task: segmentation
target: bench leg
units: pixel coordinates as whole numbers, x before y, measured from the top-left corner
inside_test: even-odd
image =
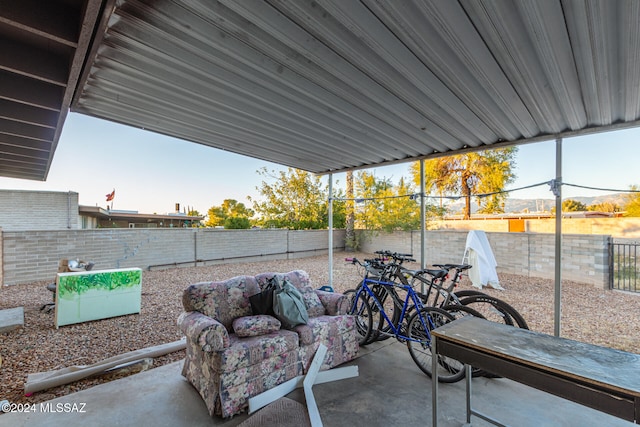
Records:
[[[433,334],[431,337],[432,370],[432,427],[437,427],[438,412],[437,407],[438,381],[438,375],[437,370],[438,366],[437,359],[437,339]]]
[[[472,410],[471,403],[472,383],[471,381],[472,377],[472,373],[471,366],[465,363],[465,372],[466,394],[466,425],[471,426],[471,420]]]

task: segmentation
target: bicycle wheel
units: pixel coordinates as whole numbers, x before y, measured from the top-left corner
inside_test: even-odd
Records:
[[[475,310],[479,312],[488,320],[500,323],[504,323],[510,326],[515,326],[524,329],[529,329],[527,322],[517,310],[507,303],[495,297],[485,294],[477,294],[460,298],[460,304],[466,306],[470,306]],[[458,296],[459,292],[454,295]]]
[[[351,289],[344,292],[343,294],[347,296],[349,303],[349,310],[348,314],[356,317],[356,330],[358,335],[359,345],[363,346],[371,342],[370,338],[371,338],[373,323],[371,309],[364,292],[360,293],[359,297],[355,300],[357,294],[356,290]]]
[[[463,305],[455,304],[451,304],[441,307],[441,308],[446,311],[453,316],[456,320],[465,316],[471,316],[478,317],[484,319],[485,318],[481,313],[474,309],[470,307]]]
[[[369,344],[380,339],[380,326],[384,325],[384,318],[382,315],[378,306],[374,300],[373,296],[363,291],[361,294],[366,300],[371,310],[372,327],[369,338],[365,344]],[[369,283],[369,288],[380,302],[380,297],[385,298],[386,294],[384,294],[384,287],[381,285],[373,283]],[[363,283],[362,280],[356,289],[357,290],[361,288]]]
[[[409,321],[407,334],[409,338],[407,342],[408,349],[411,356],[414,361],[423,372],[430,377],[432,377],[432,367],[431,336],[429,331],[454,320],[453,316],[444,310],[433,307],[425,307],[413,315]],[[448,383],[456,382],[465,377],[464,364],[452,358],[443,356],[438,356],[438,370],[437,374],[439,382]]]
[[[462,290],[455,292],[455,294],[458,298],[462,298],[471,296],[480,295],[484,295],[488,296],[489,295],[485,293],[477,290],[465,289],[467,290]]]

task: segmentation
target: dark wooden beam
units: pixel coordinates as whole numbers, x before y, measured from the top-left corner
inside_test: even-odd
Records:
[[[41,1],[37,0],[21,0],[19,1],[6,1],[0,2],[0,22],[26,32],[75,48],[77,44],[80,25],[78,18],[81,12],[82,2],[66,2],[54,0]]]
[[[0,38],[0,68],[12,72],[60,86],[66,86],[68,78],[70,59],[73,53],[73,48],[67,48],[66,51],[54,51],[45,49],[29,44],[9,39],[4,39]]]
[[[0,118],[11,120],[18,122],[56,129],[59,113],[55,111],[48,110],[28,105],[18,103],[7,100],[0,99]]]
[[[22,137],[26,139],[41,141],[47,141],[49,144],[53,141],[55,130],[50,128],[3,119],[0,118],[0,135],[6,135]]]
[[[56,111],[60,111],[65,88],[0,70],[0,98],[38,107]]]

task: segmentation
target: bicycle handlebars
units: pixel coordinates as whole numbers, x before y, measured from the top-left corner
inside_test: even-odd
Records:
[[[388,250],[381,250],[379,251],[375,251],[376,254],[390,257],[394,259],[396,261],[400,261],[401,263],[406,261],[409,262],[413,262],[417,261],[413,258],[413,254],[400,253],[396,252],[392,252]]]
[[[385,257],[389,257],[394,259],[394,261],[402,263],[405,262],[415,262],[416,260],[412,258],[413,254],[409,254],[394,252],[387,250],[379,250],[374,252],[376,254]],[[362,266],[368,265],[374,267],[382,267],[384,262],[387,261],[385,258],[365,259],[364,263],[353,257],[348,257],[344,260],[353,264],[358,264]],[[443,264],[431,264],[434,266],[447,271],[454,269],[459,273],[472,268],[472,265],[466,264],[458,264],[447,263]],[[434,270],[430,270],[424,269],[419,272],[424,272],[433,276],[435,275],[439,276],[441,275]],[[419,271],[414,271],[415,273]]]

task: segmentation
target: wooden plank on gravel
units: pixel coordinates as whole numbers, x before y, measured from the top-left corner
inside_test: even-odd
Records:
[[[18,308],[6,309],[0,310],[0,333],[8,332],[24,325],[24,312],[23,307],[16,307]]]

